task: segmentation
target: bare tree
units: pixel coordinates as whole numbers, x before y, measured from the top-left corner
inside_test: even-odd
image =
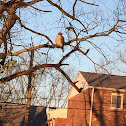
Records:
[[[0,82],[4,83],[23,76],[28,76],[32,73],[40,69],[50,69],[53,71],[54,69],[61,73],[74,88],[79,92],[81,91],[71,79],[68,75],[62,68],[69,65],[68,59],[75,54],[75,55],[79,55],[87,57],[94,65],[98,65],[88,54],[92,49],[92,47],[100,54],[104,57],[106,57],[102,50],[102,47],[98,46],[93,40],[97,40],[101,38],[112,38],[117,40],[121,39],[121,42],[125,40],[126,29],[125,24],[126,26],[126,20],[117,15],[114,15],[114,11],[110,11],[103,2],[100,1],[96,3],[92,2],[88,2],[81,0],[72,0],[70,1],[66,0],[65,2],[52,0],[35,0],[29,1],[31,0],[26,1],[22,0],[4,0],[0,2],[0,18],[1,22],[0,27],[1,25],[0,32],[0,51],[1,77]],[[28,53],[33,50],[36,52],[36,57],[38,57],[39,61],[34,60],[34,65],[31,67],[21,67],[16,72],[16,65],[17,60],[19,65],[22,60],[30,60],[28,57]],[[59,31],[62,31],[65,39],[64,48],[64,53],[59,51],[61,48],[55,44],[54,40],[56,35]],[[6,71],[10,68],[14,68],[12,72],[8,75]],[[30,46],[30,39],[32,35],[34,46]],[[108,12],[105,15],[105,10],[101,11],[104,6]],[[27,55],[26,59],[20,55],[23,54]],[[51,63],[49,59],[52,56],[54,59]],[[43,57],[46,56],[46,60],[42,61]],[[104,67],[101,68],[105,69]]]
[[[41,3],[41,4],[45,2],[53,7],[57,8],[62,15],[62,20],[66,20],[64,19],[67,18],[68,27],[64,27],[64,29],[67,29],[69,33],[73,33],[72,38],[65,43],[66,46],[71,46],[72,48],[67,54],[62,57],[61,58],[58,63],[52,64],[48,64],[48,63],[40,65],[37,65],[30,69],[19,72],[14,74],[7,77],[1,78],[1,82],[3,82],[8,81],[20,76],[25,75],[29,75],[29,73],[34,71],[40,68],[51,67],[52,67],[61,72],[69,81],[76,88],[77,88],[75,84],[70,81],[70,79],[60,67],[68,64],[63,64],[64,60],[69,57],[72,53],[77,52],[78,52],[86,56],[89,50],[85,49],[86,51],[84,52],[82,47],[81,47],[85,42],[89,43],[101,53],[102,53],[98,47],[92,42],[91,43],[90,39],[95,38],[106,36],[108,36],[112,33],[118,33],[118,35],[121,27],[121,31],[123,26],[122,24],[121,26],[122,22],[124,23],[126,22],[119,19],[115,19],[110,27],[111,28],[106,28],[106,29],[99,32],[96,31],[95,33],[91,34],[91,32],[99,26],[98,20],[96,16],[99,15],[97,11],[94,16],[95,21],[89,20],[90,22],[88,23],[85,21],[81,19],[84,15],[85,20],[87,18],[85,14],[89,15],[85,12],[83,10],[78,13],[79,9],[77,11],[76,7],[78,3],[82,3],[84,6],[88,5],[97,7],[98,5],[94,3],[89,3],[82,1],[74,1],[73,4],[71,2],[71,9],[72,13],[67,11],[68,10],[64,10],[62,6],[63,6],[61,2],[57,3],[54,2],[50,0],[46,0],[48,1],[31,1],[27,2],[23,1],[0,1],[1,9],[0,8],[1,14],[1,19],[4,20],[2,26],[2,28],[0,34],[0,42],[1,47],[4,51],[4,53],[1,53],[1,65],[4,65],[6,61],[5,60],[7,56],[17,56],[22,53],[25,52],[42,48],[59,48],[51,39],[51,38],[46,35],[31,29],[24,25],[22,20],[21,13],[18,9],[30,7],[34,9],[37,11],[47,13],[47,14],[52,12],[50,11],[45,11],[41,10],[36,7],[32,6],[37,4],[35,3]],[[35,46],[35,47],[25,48],[27,49],[22,49],[12,53],[12,51],[14,47],[14,45],[17,47],[16,43],[13,44],[10,40],[11,40],[11,33],[16,24],[19,24],[21,28],[22,28],[40,36],[42,36],[46,38],[45,44]],[[74,22],[81,26],[78,29],[77,27],[74,23]],[[77,45],[72,45],[75,41]],[[89,10],[91,15],[92,10]],[[21,44],[20,44],[20,46],[26,46]],[[101,18],[100,21],[102,21]]]
[[[66,79],[62,75],[62,74],[56,71],[49,69],[40,69],[37,71],[33,72],[32,81],[28,81],[30,80],[25,76],[22,76],[18,78],[14,79],[9,82],[4,83],[6,84],[1,83],[0,86],[1,87],[0,92],[1,92],[0,96],[0,100],[8,102],[12,102],[22,104],[27,104],[30,99],[31,104],[30,102],[29,106],[30,104],[35,105],[39,105],[44,106],[50,109],[53,108],[57,108],[64,107],[66,104],[66,98],[68,94],[71,87],[72,86],[68,84]],[[72,72],[76,70],[74,69],[73,69],[70,68],[65,70],[66,72],[71,78],[73,81],[75,78],[75,73]],[[19,68],[21,67],[21,64],[25,64],[22,66],[27,67],[29,63],[30,62],[25,61],[24,63],[18,64]],[[28,82],[32,82],[31,83],[30,91],[28,91]],[[8,73],[12,72],[12,69],[14,68],[9,68],[7,72]],[[28,92],[31,94],[30,98],[27,98]]]

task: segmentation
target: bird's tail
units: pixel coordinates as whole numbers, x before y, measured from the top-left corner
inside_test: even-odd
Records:
[[[62,46],[62,52],[64,52],[64,48]]]

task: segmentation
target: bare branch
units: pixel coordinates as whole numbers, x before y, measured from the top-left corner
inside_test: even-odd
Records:
[[[7,32],[8,33],[15,23],[16,22],[16,18],[14,14],[15,12],[15,8],[13,8],[13,12],[10,13],[12,14],[8,14],[8,17],[4,24],[4,25],[1,31],[0,32],[0,48],[1,46],[1,45],[4,41],[5,43],[6,37]]]
[[[86,4],[92,5],[95,6],[100,6],[93,3],[89,3],[82,0],[79,0],[82,2]]]
[[[44,0],[34,0],[30,2],[24,2],[23,1],[24,5],[26,5],[26,7],[37,3],[42,1]]]
[[[121,34],[126,34],[126,32],[122,32],[117,30],[114,31]]]
[[[53,43],[51,39],[47,36],[41,33],[35,31],[29,28],[22,24],[22,23],[19,17],[17,16],[16,16],[21,26],[22,27],[36,34],[43,36],[50,42],[51,42],[52,46],[53,44]]]
[[[47,11],[41,10],[31,5],[38,3],[36,2],[40,2],[44,0],[33,0],[35,1],[27,2],[23,2],[23,4],[25,7],[29,6],[36,10],[44,12],[53,12],[51,11]]]
[[[51,5],[56,7],[57,8],[64,14],[68,17],[79,22],[85,29],[87,34],[88,34],[88,31],[84,24],[78,19],[68,13],[62,8],[58,5],[54,3],[50,0],[47,0]]]
[[[45,44],[41,45],[40,45],[28,48],[29,49],[23,49],[18,51],[14,53],[12,53],[12,56],[17,56],[22,53],[27,52],[29,51],[38,49],[43,48],[56,48],[57,47],[58,48],[56,44],[51,45]],[[8,56],[10,56],[10,53],[8,53]]]
[[[93,35],[86,36],[82,38],[76,38],[71,40],[67,43],[66,44],[68,45],[73,42],[76,41],[81,41],[79,42],[83,41],[87,41],[86,40],[91,38],[105,36],[109,36],[114,30],[115,32],[116,27],[119,22],[118,20],[116,23],[110,30],[102,32],[96,33]]]
[[[88,40],[85,41],[89,42],[99,53],[106,59],[106,57],[103,53],[101,49],[92,42]]]
[[[58,67],[56,67],[56,71],[57,70],[62,73],[71,85],[80,93],[82,89],[80,89],[74,84],[76,83],[73,83],[69,77],[63,70]]]
[[[36,70],[40,69],[41,68],[46,68],[44,67],[48,68],[46,67],[50,68],[48,67],[55,68],[59,67],[63,65],[69,65],[67,64],[43,64],[41,65],[37,65],[27,70],[22,71],[14,74],[7,77],[5,77],[0,79],[0,82],[6,82],[11,80],[17,77],[19,77],[23,75],[28,75]]]
[[[119,53],[119,57],[121,61],[125,64],[126,64],[126,60],[125,60],[123,55],[120,51]]]
[[[77,50],[84,55],[95,65],[99,66],[108,73],[109,76],[111,76],[107,69],[106,69],[102,66],[94,62],[89,56],[85,55],[85,52],[84,52],[80,49]]]
[[[74,52],[78,50],[78,47],[77,46],[68,53],[64,56],[63,57],[60,61],[59,64],[63,64],[61,63],[67,58]]]
[[[75,17],[75,6],[77,2],[77,0],[75,0],[73,7],[73,17]]]
[[[126,20],[117,20],[121,22],[126,22]]]
[[[29,6],[36,10],[43,12],[51,12],[53,11],[49,11],[41,10],[31,5]]]
[[[34,50],[36,50],[42,48],[61,48],[59,47],[55,44],[51,45],[47,44],[42,44],[44,45],[40,45],[28,48],[29,49],[22,49],[16,52],[11,53],[9,52],[8,51],[7,56],[17,56],[22,53],[27,52]],[[5,53],[0,53],[0,59],[3,59],[5,57]]]

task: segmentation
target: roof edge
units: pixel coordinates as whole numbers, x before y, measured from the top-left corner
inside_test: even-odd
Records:
[[[126,92],[126,89],[120,89],[112,88],[100,87],[88,86],[87,90],[88,88],[101,89],[106,90],[119,91]],[[86,89],[85,88],[85,90],[86,90]],[[84,90],[83,89],[83,91],[84,91]]]

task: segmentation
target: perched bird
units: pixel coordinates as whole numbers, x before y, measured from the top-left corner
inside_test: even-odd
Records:
[[[61,32],[59,32],[58,35],[57,35],[55,40],[58,47],[62,48],[63,53],[64,51],[64,37],[63,37]]]

